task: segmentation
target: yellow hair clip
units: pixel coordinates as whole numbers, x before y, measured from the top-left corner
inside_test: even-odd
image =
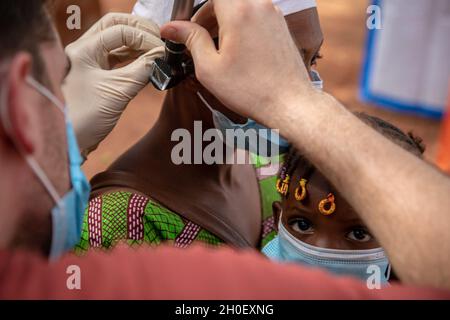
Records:
[[[298,201],[302,201],[306,198],[307,194],[306,186],[307,182],[307,180],[305,179],[301,179],[299,182],[299,186],[296,188],[295,193],[295,199]],[[301,193],[300,191],[301,189]]]
[[[277,181],[276,188],[278,192],[282,195],[286,196],[288,191],[290,179],[289,175],[286,175],[285,179],[282,182],[280,177]]]
[[[335,197],[331,192],[327,197],[327,198],[320,201],[318,208],[321,213],[326,216],[333,214],[335,211],[336,210]],[[328,207],[328,209],[325,208]]]

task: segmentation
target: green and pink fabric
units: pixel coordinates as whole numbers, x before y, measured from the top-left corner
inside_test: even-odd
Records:
[[[130,192],[118,191],[99,196],[90,200],[84,219],[81,241],[75,249],[76,253],[81,254],[92,248],[111,249],[120,242],[125,242],[132,246],[137,246],[145,244],[155,246],[165,243],[171,243],[176,247],[184,248],[196,243],[201,243],[205,245],[216,246],[223,245],[223,241],[200,226],[184,218],[149,198],[143,195]],[[269,159],[253,156],[254,166],[258,177],[261,197],[262,217],[262,227],[261,248],[276,235],[272,213],[272,203],[281,199],[275,188],[276,182],[276,174],[280,158],[268,160]],[[272,173],[266,176],[264,172]]]

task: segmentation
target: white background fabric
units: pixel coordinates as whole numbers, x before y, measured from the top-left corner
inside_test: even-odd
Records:
[[[368,81],[368,90],[375,96],[386,97],[394,102],[410,106],[418,106],[429,111],[436,112],[442,111],[446,104],[450,80],[450,0],[385,0],[380,3],[382,11],[382,30],[376,30],[373,49],[371,53],[371,70]]]
[[[174,0],[138,0],[133,10],[133,13],[144,18],[152,20],[160,26],[170,21]],[[316,7],[316,0],[273,0],[274,4],[280,7],[280,8],[285,15],[288,15],[292,13],[301,11],[309,8]],[[196,0],[195,3],[196,5],[206,0]]]

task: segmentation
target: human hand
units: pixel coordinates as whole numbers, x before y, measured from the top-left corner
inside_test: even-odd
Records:
[[[160,38],[159,29],[155,24],[139,17],[127,14],[112,13],[105,16],[100,20],[78,40],[66,47],[66,52],[71,62],[71,70],[63,86],[63,90],[82,154],[86,157],[89,152],[96,149],[99,143],[112,131],[129,102],[146,86],[154,59],[163,55],[164,51],[163,43]],[[126,66],[114,68],[116,64],[125,62],[135,60]]]
[[[161,33],[163,37],[175,41],[185,43],[192,55],[195,63],[197,79],[224,104],[234,111],[272,127],[278,127],[278,123],[269,123],[271,118],[278,115],[282,109],[292,105],[301,103],[300,98],[310,96],[317,91],[312,87],[303,60],[291,36],[283,15],[279,9],[269,0],[244,1],[240,0],[214,0],[207,3],[196,15],[191,22],[176,21],[162,26]],[[217,50],[208,31],[216,22],[219,26],[219,49]]]

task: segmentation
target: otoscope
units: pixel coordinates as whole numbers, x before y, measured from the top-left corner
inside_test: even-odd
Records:
[[[189,59],[185,53],[186,49],[185,45],[168,40],[165,41],[165,53],[164,58],[156,58],[151,73],[150,80],[155,87],[156,88],[161,91],[167,90],[175,86],[188,76],[194,72],[194,67],[192,59]],[[172,14],[171,21],[178,20],[190,20],[194,11],[194,0],[175,0]]]

